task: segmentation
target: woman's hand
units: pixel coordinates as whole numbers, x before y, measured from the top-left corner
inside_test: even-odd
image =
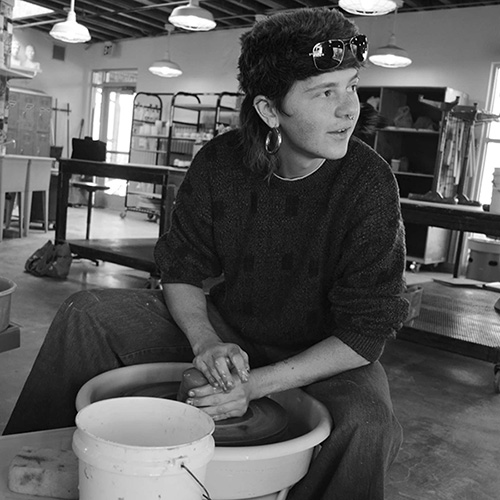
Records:
[[[234,387],[237,380],[244,383],[248,381],[250,368],[248,354],[237,345],[230,343],[225,343],[213,340],[193,349],[195,353],[193,364],[206,378],[213,388],[219,388],[223,391],[231,391]]]
[[[189,390],[187,401],[185,402],[201,409],[211,416],[215,422],[221,420],[233,417],[239,417],[245,414],[252,399],[252,385],[250,382],[244,384],[239,377],[235,376],[233,386],[230,391],[225,392],[219,387],[215,387],[209,384]]]

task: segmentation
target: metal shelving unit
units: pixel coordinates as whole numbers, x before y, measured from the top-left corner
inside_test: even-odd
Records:
[[[165,109],[169,107],[172,93],[163,94],[140,92],[134,96],[134,106],[130,144],[129,163],[151,165],[166,165],[167,143],[167,127],[164,118],[166,113]],[[158,185],[128,180],[125,201],[125,211],[121,213],[122,218],[126,216],[127,211],[131,211],[145,213],[149,219],[158,220],[160,212],[161,194],[161,189]]]
[[[405,199],[414,194],[423,194],[430,190],[433,184],[438,184],[443,191],[452,191],[455,187],[455,180],[451,174],[451,169],[447,169],[440,178],[435,178],[435,165],[441,153],[441,133],[442,113],[422,103],[422,97],[438,101],[452,101],[457,98],[464,103],[469,99],[466,94],[448,87],[361,87],[358,92],[361,101],[377,105],[378,111],[389,125],[377,131],[370,145],[385,159],[390,163],[394,159],[399,159],[402,168],[394,172],[399,188],[401,198]],[[450,232],[443,228],[420,226],[407,222],[406,229],[407,261],[416,266],[445,262],[448,256],[450,236]],[[412,123],[404,126],[397,119],[399,112],[406,107],[410,111]]]
[[[174,167],[180,171],[171,175],[169,179],[167,202],[172,205],[179,187],[184,177],[183,171],[188,169],[193,157],[204,144],[215,136],[238,125],[240,94],[231,92],[211,93],[194,93],[184,92],[157,94],[139,92],[134,99],[134,110],[129,159],[130,163],[160,165]],[[121,214],[124,218],[127,210],[143,212],[147,213],[148,218],[157,220],[162,197],[158,186],[128,181],[125,201],[126,211]],[[171,207],[167,207],[167,213],[169,217]]]

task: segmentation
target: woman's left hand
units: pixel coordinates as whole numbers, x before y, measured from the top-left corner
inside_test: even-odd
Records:
[[[191,389],[188,394],[187,403],[197,407],[204,411],[208,414],[216,421],[222,420],[233,417],[239,417],[244,415],[252,398],[252,389],[251,376],[248,382],[243,383],[238,376],[233,377],[234,385],[230,391],[225,392],[220,388],[215,388],[209,384],[199,387]]]

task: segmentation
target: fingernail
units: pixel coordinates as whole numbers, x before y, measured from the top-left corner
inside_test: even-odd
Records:
[[[188,396],[192,397],[196,396],[195,395],[194,391],[189,391],[188,394]]]
[[[187,399],[186,402],[186,404],[191,405],[193,405],[193,400],[191,399]]]

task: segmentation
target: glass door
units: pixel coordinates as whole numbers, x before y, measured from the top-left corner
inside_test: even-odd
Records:
[[[91,120],[92,132],[92,138],[102,140],[106,145],[106,161],[112,163],[125,163],[129,162],[130,140],[132,127],[133,103],[136,90],[137,70],[110,70],[108,71],[94,71],[93,76],[93,87]],[[116,204],[118,209],[122,204],[126,193],[127,181],[116,179],[105,179],[105,183],[110,189],[104,192],[108,201],[107,206]],[[113,201],[108,197],[117,196],[123,199]]]

